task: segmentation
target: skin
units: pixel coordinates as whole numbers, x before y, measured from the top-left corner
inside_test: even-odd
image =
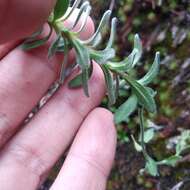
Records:
[[[27,52],[23,52],[17,45],[23,38],[29,35],[44,22],[56,2],[52,0],[36,0],[32,1],[18,0],[1,0],[0,3],[0,67],[0,151],[0,189],[7,190],[35,190],[44,180],[53,166],[63,153],[70,147],[67,157],[56,179],[50,190],[104,190],[106,185],[106,181],[110,171],[114,158],[116,143],[116,133],[113,121],[113,116],[109,111],[102,108],[97,108],[105,94],[105,87],[103,74],[97,64],[94,62],[94,71],[89,83],[90,98],[85,97],[83,90],[79,89],[72,90],[67,88],[67,81],[38,113],[27,125],[21,127],[21,124],[24,119],[45,93],[49,87],[58,78],[59,64],[64,57],[57,55],[49,61],[47,58],[47,52],[48,44],[38,49]],[[90,18],[86,27],[81,34],[81,38],[86,39],[93,35],[94,27]],[[74,61],[72,51],[70,57],[70,62]],[[70,25],[73,19],[72,19],[65,24]]]

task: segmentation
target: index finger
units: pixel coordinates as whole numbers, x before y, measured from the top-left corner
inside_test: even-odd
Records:
[[[0,3],[0,44],[4,43],[8,41],[15,40],[22,38],[23,38],[29,35],[39,28],[46,20],[54,6],[56,2],[56,0],[35,0],[31,1],[21,0],[1,0]]]

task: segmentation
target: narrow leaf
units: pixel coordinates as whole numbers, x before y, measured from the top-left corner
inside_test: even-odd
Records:
[[[160,58],[160,53],[157,52],[155,58],[154,62],[151,67],[147,74],[141,79],[137,82],[141,83],[142,85],[146,85],[153,81],[153,80],[157,75],[159,70]]]
[[[128,120],[129,116],[134,112],[137,107],[137,97],[135,95],[131,95],[133,96],[130,96],[126,102],[119,107],[115,113],[114,120],[115,118],[115,123],[117,124]]]
[[[89,74],[90,58],[89,50],[83,45],[78,41],[74,39],[74,40],[71,39],[77,55],[76,58],[77,64],[81,67],[82,71],[82,80],[84,91],[87,97],[88,96],[89,98],[88,86]]]
[[[142,147],[135,139],[133,135],[131,135],[131,137],[133,141],[134,146],[137,152],[142,152],[143,148]]]
[[[27,41],[22,44],[21,48],[26,51],[33,49],[34,49],[43,45],[48,41],[52,33],[52,28],[50,25],[50,30],[48,35],[42,39],[36,39],[35,41],[31,42],[27,42]]]
[[[109,60],[115,57],[115,50],[112,48],[108,49],[100,50],[92,50],[91,48],[90,53],[90,57],[98,63],[100,64],[104,64],[105,63]]]
[[[150,157],[148,157],[147,160],[145,168],[148,173],[153,176],[158,176],[159,175],[158,171],[158,167],[156,162]]]
[[[61,37],[61,34],[58,34],[56,39],[51,45],[48,51],[48,58],[50,58],[55,55],[56,52],[58,48]]]
[[[69,7],[65,14],[63,18],[63,19],[60,20],[67,20],[71,15],[77,8],[81,2],[83,0],[75,0],[74,3],[70,9]]]
[[[70,81],[68,85],[69,85],[69,88],[78,88],[82,86],[83,85],[82,80],[82,74],[77,75],[74,79],[73,79]],[[93,72],[93,65],[92,63],[89,69],[89,78],[90,78]]]
[[[105,12],[96,31],[92,37],[85,41],[83,42],[88,45],[93,46],[93,45],[96,40],[98,36],[99,39],[99,35],[102,31],[105,26],[107,26],[109,20],[111,15],[111,11],[109,10]]]
[[[144,141],[145,143],[149,143],[154,137],[155,136],[155,132],[153,128],[151,129],[149,129],[144,132]]]
[[[125,79],[128,83],[132,89],[134,93],[137,97],[140,104],[144,106],[147,110],[147,111],[151,112],[155,112],[156,110],[156,106],[155,102],[153,98],[147,89],[135,80],[130,77],[131,76],[126,75],[125,78]]]
[[[182,156],[181,156],[176,155],[172,156],[157,163],[160,165],[166,165],[170,166],[175,167],[177,163],[182,157]]]
[[[65,80],[66,76],[66,66],[68,62],[68,52],[69,50],[68,43],[67,39],[64,39],[64,45],[65,43],[64,48],[64,57],[61,67],[60,76],[59,80],[60,84],[63,84]]]
[[[108,93],[109,103],[111,105],[115,104],[116,99],[115,94],[115,90],[112,76],[109,70],[106,66],[107,65],[101,65],[101,67],[103,71],[105,78],[107,89]]]
[[[90,6],[88,1],[85,1],[81,6],[79,9],[79,13],[78,11],[77,16],[75,20],[73,26],[68,30],[73,30],[76,26],[81,18],[83,14],[84,12],[85,14],[85,12]]]
[[[106,49],[108,49],[112,48],[114,41],[115,41],[116,31],[117,18],[113,18],[112,20],[111,27],[110,37],[108,41]]]

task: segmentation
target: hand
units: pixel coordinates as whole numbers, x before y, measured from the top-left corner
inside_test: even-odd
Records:
[[[55,0],[41,0],[35,1],[15,0],[13,1],[1,0],[0,7],[0,46],[0,146],[1,150],[0,157],[0,190],[35,190],[42,183],[50,170],[55,163],[71,143],[72,144],[64,164],[53,185],[50,190],[104,190],[114,157],[116,141],[116,135],[114,127],[112,114],[107,110],[100,108],[96,108],[100,103],[105,93],[104,79],[100,68],[94,63],[94,72],[89,84],[90,98],[85,97],[83,90],[79,89],[74,90],[68,89],[67,84],[63,85],[55,95],[51,99],[37,114],[27,125],[21,128],[21,124],[24,119],[45,93],[50,85],[57,79],[59,67],[62,57],[58,54],[51,60],[47,60],[47,54],[48,44],[42,47],[26,53],[17,46],[20,40],[30,34],[35,30],[44,22],[54,5]],[[91,20],[89,19],[86,29],[82,32],[81,37],[86,38],[92,35],[94,28]]]

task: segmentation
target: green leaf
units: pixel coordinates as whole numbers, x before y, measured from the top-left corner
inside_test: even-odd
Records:
[[[190,130],[184,130],[181,135],[176,146],[176,155],[180,155],[183,151],[189,148],[190,148]]]
[[[133,135],[131,135],[131,137],[133,141],[134,146],[137,152],[142,152],[143,150],[142,146],[136,141]]]
[[[128,83],[132,89],[134,93],[137,97],[140,104],[144,106],[147,110],[147,111],[151,112],[155,112],[156,110],[156,104],[153,98],[147,89],[135,80],[130,77],[131,76],[125,75],[125,79]]]
[[[108,93],[109,103],[111,105],[115,104],[116,99],[115,94],[115,89],[113,81],[112,75],[109,70],[106,66],[107,65],[100,65],[103,71],[105,78],[107,89]]]
[[[57,0],[56,7],[55,5],[54,12],[54,20],[56,20],[62,17],[66,12],[69,6],[69,0]]]
[[[84,12],[88,10],[90,6],[89,2],[87,1],[85,1],[81,6],[79,9],[79,13],[78,11],[77,16],[75,20],[73,25],[70,30],[73,30],[76,26],[81,18]]]
[[[66,66],[68,63],[68,54],[69,50],[68,41],[65,37],[63,40],[64,40],[64,58],[62,64],[61,63],[61,68],[59,80],[60,84],[63,84],[65,80],[66,76]]]
[[[158,167],[156,161],[154,161],[151,157],[147,157],[147,161],[146,164],[145,169],[147,172],[148,173],[153,176],[158,176],[159,175],[158,171]]]
[[[32,49],[34,49],[43,45],[48,41],[52,33],[52,31],[53,31],[51,26],[50,25],[50,30],[48,35],[42,39],[36,39],[36,40],[31,42],[27,42],[27,39],[26,42],[23,43],[21,47],[23,50],[28,51]]]
[[[97,37],[99,40],[100,36],[98,36],[102,34],[101,33],[105,26],[107,26],[109,20],[111,15],[111,11],[109,10],[105,12],[96,31],[93,36],[88,39],[89,40],[84,41],[84,43],[90,46],[93,46],[94,42],[98,41],[97,40]]]
[[[51,45],[48,51],[48,58],[50,58],[55,55],[56,52],[58,48],[61,37],[62,37],[61,34],[58,34],[56,39]]]
[[[154,97],[155,97],[157,93],[157,92],[153,90],[153,89],[149,87],[145,87],[149,92],[153,98]]]
[[[157,163],[160,165],[166,165],[170,166],[175,167],[177,163],[182,157],[182,156],[181,156],[176,155],[172,156]]]
[[[155,136],[155,132],[153,128],[149,129],[144,132],[144,141],[145,143],[149,143],[154,137]]]
[[[75,0],[72,6],[69,11],[67,11],[63,19],[63,20],[67,20],[71,15],[77,8],[81,2],[83,0]]]
[[[109,38],[106,49],[108,49],[112,48],[114,41],[115,41],[116,31],[117,18],[113,18],[112,20],[111,27],[110,37]]]
[[[115,113],[114,119],[116,124],[121,123],[119,122],[127,121],[128,117],[134,112],[137,107],[137,97],[135,95],[131,95],[133,96],[130,96],[126,102],[119,107]]]
[[[139,34],[136,34],[134,40],[134,48],[130,55],[122,61],[120,62],[108,62],[107,64],[109,67],[110,68],[117,71],[121,72],[125,72],[130,70],[137,64],[141,57],[142,53],[142,44],[140,39],[138,35]]]
[[[77,64],[81,67],[82,73],[82,82],[84,90],[85,93],[87,97],[89,97],[88,86],[89,74],[90,58],[89,50],[82,44],[77,40],[75,39],[71,39],[73,45],[75,49],[77,55],[76,58]]]
[[[113,48],[109,48],[109,49],[100,50],[96,50],[90,49],[90,57],[98,63],[100,64],[104,64],[105,63],[109,60],[115,57],[115,50]]]
[[[117,71],[124,72],[125,72],[131,69],[133,65],[135,57],[137,53],[137,50],[134,50],[129,56],[122,61],[121,62],[117,62],[109,61],[107,64],[109,68]]]
[[[136,34],[134,40],[134,52],[136,49],[137,53],[136,55],[135,53],[135,57],[133,63],[133,67],[138,63],[142,55],[142,44],[138,34]]]
[[[69,88],[77,88],[81,87],[83,83],[82,82],[82,74],[77,75],[74,79],[73,79],[70,81],[68,85],[69,85]],[[89,78],[90,78],[93,72],[93,64],[91,64],[91,67],[89,69]]]
[[[153,80],[157,75],[159,70],[160,58],[160,53],[158,52],[157,51],[154,62],[151,67],[147,74],[141,79],[137,82],[141,83],[142,85],[146,85],[153,81]]]

